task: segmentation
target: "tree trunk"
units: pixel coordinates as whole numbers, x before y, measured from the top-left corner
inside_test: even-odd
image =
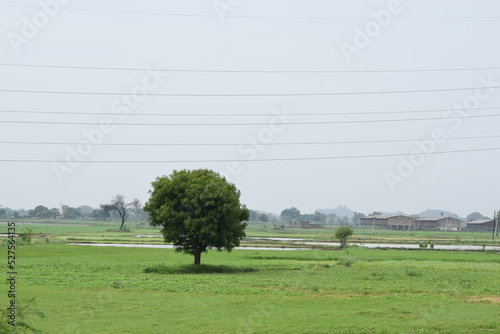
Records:
[[[122,222],[120,228],[120,230],[123,230],[124,225],[125,221],[126,220],[122,218]]]
[[[199,265],[201,262],[201,251],[199,246],[197,246],[195,250],[194,259],[194,263],[195,265]]]

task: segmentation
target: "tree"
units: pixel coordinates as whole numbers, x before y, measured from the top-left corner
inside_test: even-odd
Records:
[[[381,212],[375,211],[369,215],[372,216],[377,216],[382,215]]]
[[[313,221],[314,221],[318,222],[322,224],[326,222],[327,218],[326,214],[321,213],[316,211],[314,214],[314,216]]]
[[[79,209],[77,208],[70,207],[66,206],[63,206],[64,214],[64,218],[69,219],[77,219],[81,214]],[[57,214],[59,210],[55,209],[55,213],[53,214]]]
[[[240,204],[240,193],[233,184],[214,171],[207,169],[175,171],[169,176],[158,177],[152,184],[153,188],[150,192],[150,197],[143,210],[149,212],[150,225],[161,227],[165,242],[174,244],[177,252],[194,255],[194,264],[199,265],[201,261],[201,253],[206,252],[210,248],[214,248],[220,251],[225,250],[229,252],[240,244],[240,240],[246,235],[245,230],[249,216],[249,211],[246,206]]]
[[[249,210],[249,216],[250,214],[249,219],[251,221],[257,221],[258,219],[258,215],[259,215],[257,211],[251,210]]]
[[[47,207],[40,205],[36,207],[35,208],[35,209],[29,211],[30,216],[38,218],[50,218],[51,214],[49,209]]]
[[[123,229],[125,222],[129,215],[130,211],[137,212],[141,207],[140,203],[138,199],[134,199],[132,202],[126,203],[123,195],[116,195],[111,201],[111,203],[107,204],[101,204],[100,207],[104,212],[109,213],[118,212],[121,219],[121,223],[120,230],[124,230]]]
[[[467,216],[465,221],[468,222],[476,220],[489,219],[488,217],[482,215],[481,213],[477,212],[473,212]]]
[[[338,219],[337,215],[334,213],[330,213],[332,214],[327,215],[328,221],[332,223],[335,223]]]
[[[263,223],[268,221],[268,216],[265,214],[262,213],[258,215],[258,220]]]
[[[88,217],[92,215],[94,209],[91,207],[87,205],[83,205],[79,207],[78,208],[81,217]]]
[[[0,208],[0,218],[4,216],[6,212],[7,211],[3,208]]]
[[[335,238],[339,239],[341,246],[340,244],[341,249],[345,248],[347,245],[347,238],[352,235],[353,235],[354,232],[352,228],[347,226],[342,226],[338,228],[337,228],[334,235],[335,235]]]
[[[105,221],[105,220],[110,218],[109,212],[105,212],[104,210],[94,209],[92,213],[91,214],[91,218],[95,220],[101,221]]]
[[[301,217],[300,211],[297,208],[293,207],[292,208],[283,210],[280,215],[282,219],[288,222],[293,222],[301,219],[302,215]]]
[[[365,214],[361,213],[355,212],[353,218],[353,224],[360,224],[361,220],[361,218],[365,217]]]

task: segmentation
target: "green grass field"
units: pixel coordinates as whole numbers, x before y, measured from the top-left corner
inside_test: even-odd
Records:
[[[127,233],[117,231],[119,222],[97,222],[86,220],[75,221],[73,220],[41,221],[34,220],[29,222],[46,223],[45,225],[22,225],[19,221],[16,228],[20,232],[28,228],[32,229],[37,235],[33,242],[45,242],[46,237],[51,241],[57,240],[67,242],[108,243],[132,243],[163,244],[163,239],[158,228],[152,228],[145,224],[140,224],[136,222],[129,222],[125,225],[132,231]],[[420,231],[406,231],[359,229],[355,229],[355,233],[348,241],[357,242],[360,238],[363,242],[374,243],[411,244],[459,244],[482,245],[500,245],[500,240],[492,241],[492,233],[478,232],[466,232]],[[283,241],[257,240],[251,238],[258,237],[268,237],[299,238],[333,242],[337,241],[333,236],[336,227],[328,226],[323,229],[309,229],[287,228],[283,230],[274,230],[272,224],[267,224],[265,228],[260,224],[250,224],[247,228],[247,239],[242,241],[242,246],[291,246],[296,247],[296,243]],[[137,238],[136,235],[157,235],[157,238]]]
[[[298,251],[236,250],[231,253],[210,251],[202,256],[202,264],[216,273],[188,273],[194,258],[166,249],[156,249],[78,246],[46,243],[18,247],[17,303],[21,306],[33,297],[30,307],[43,313],[43,317],[28,313],[24,319],[31,325],[47,333],[484,333],[500,332],[500,255],[491,253],[381,250],[353,247],[340,251],[322,250]],[[1,281],[0,304],[7,305],[8,285]],[[166,274],[155,273],[155,268],[167,268]],[[0,247],[7,257],[7,247]]]

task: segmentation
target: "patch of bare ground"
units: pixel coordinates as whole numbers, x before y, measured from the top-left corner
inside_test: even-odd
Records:
[[[500,303],[500,297],[498,296],[472,296],[467,299],[468,302],[476,303],[480,302],[493,303],[497,304]]]

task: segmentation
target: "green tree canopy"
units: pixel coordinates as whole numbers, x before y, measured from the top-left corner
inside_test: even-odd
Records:
[[[359,224],[361,220],[361,218],[365,217],[365,214],[361,213],[355,212],[353,218],[353,223],[355,224]]]
[[[263,213],[262,213],[258,215],[258,219],[260,222],[264,222],[263,223],[268,221],[269,220],[267,215]]]
[[[51,217],[51,213],[49,209],[47,207],[40,205],[36,207],[33,210],[29,210],[30,216],[38,218],[49,218]]]
[[[478,212],[474,212],[470,214],[466,217],[466,222],[468,222],[476,220],[489,219],[488,217],[482,215],[482,214]]]
[[[342,249],[346,247],[347,245],[347,238],[352,235],[353,235],[354,232],[352,228],[348,226],[341,226],[335,230],[335,238],[339,239],[340,241],[341,247]]]
[[[297,208],[293,207],[292,208],[286,209],[282,211],[280,216],[281,216],[282,219],[288,222],[301,220],[302,216],[300,212]]]
[[[150,192],[150,198],[143,209],[149,213],[150,225],[162,227],[162,232],[165,242],[172,243],[176,246],[176,251],[194,255],[194,264],[200,264],[201,254],[211,248],[230,251],[240,244],[240,240],[245,236],[246,222],[249,218],[249,211],[246,206],[240,204],[240,193],[235,186],[217,173],[207,169],[199,169],[195,170],[187,170],[175,171],[169,176],[158,177],[152,184],[153,188]]]

